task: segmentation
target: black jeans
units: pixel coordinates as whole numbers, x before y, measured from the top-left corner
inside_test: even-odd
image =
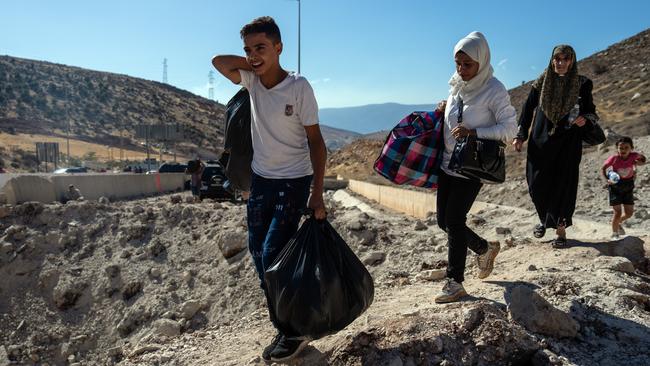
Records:
[[[466,216],[475,200],[482,186],[479,181],[451,176],[441,171],[438,182],[437,199],[437,221],[440,228],[448,234],[448,258],[447,277],[452,278],[459,283],[463,282],[468,247],[477,254],[483,254],[488,250],[487,241],[479,236],[466,226]]]

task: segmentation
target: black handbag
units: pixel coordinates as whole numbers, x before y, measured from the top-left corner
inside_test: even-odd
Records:
[[[493,184],[498,183],[503,183],[505,180],[505,143],[499,140],[495,140],[479,138],[475,136],[467,136],[458,140],[455,145],[451,157],[448,168],[453,171],[466,177],[472,179],[479,180],[483,183]],[[463,107],[463,100],[459,99],[458,125],[462,123]]]
[[[591,146],[598,145],[606,141],[606,137],[604,132],[600,125],[596,122],[594,117],[594,119],[587,119],[587,125],[583,126],[580,130],[582,139],[584,143]]]

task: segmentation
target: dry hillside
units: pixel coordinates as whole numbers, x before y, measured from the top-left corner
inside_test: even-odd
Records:
[[[179,123],[183,125],[188,144],[181,146],[181,151],[190,152],[202,149],[217,152],[222,143],[224,119],[224,106],[167,84],[117,74],[95,71],[52,63],[5,56],[0,56],[0,130],[7,132],[49,135],[59,137],[65,136],[69,125],[72,137],[77,140],[107,145],[119,146],[119,136],[122,129],[127,137],[126,148],[141,149],[133,140],[135,133],[134,126],[140,124]]]

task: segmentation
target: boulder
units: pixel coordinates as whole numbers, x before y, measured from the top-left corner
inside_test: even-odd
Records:
[[[248,244],[248,237],[247,233],[240,231],[229,230],[219,234],[216,239],[217,244],[223,256],[227,259],[233,257],[239,253],[247,248]]]
[[[153,328],[154,334],[161,336],[172,337],[180,335],[181,328],[180,323],[176,321],[169,319],[157,319],[153,324]]]
[[[75,282],[74,279],[61,279],[54,289],[53,294],[53,300],[55,304],[58,309],[64,311],[76,305],[77,302],[82,295],[83,292],[86,287],[86,284],[81,282]]]
[[[497,227],[495,228],[496,234],[501,235],[507,235],[512,233],[512,231],[510,228],[504,227]]]
[[[346,226],[349,230],[354,231],[359,231],[364,229],[365,228],[364,223],[360,220],[351,220]]]
[[[508,304],[508,311],[511,318],[525,327],[529,331],[559,338],[570,337],[575,337],[579,329],[579,324],[568,314],[556,308],[541,296],[528,287],[522,286],[517,286],[512,290]]]
[[[189,300],[182,304],[180,312],[183,318],[188,320],[190,319],[201,309],[202,305],[200,301],[196,300]]]
[[[152,314],[141,306],[136,308],[129,308],[118,324],[115,329],[122,338],[127,336],[148,319],[149,319]]]
[[[634,263],[645,258],[644,241],[637,237],[633,236],[627,236],[621,240],[616,243],[613,247],[610,255],[624,257],[628,259]]]
[[[11,226],[7,228],[4,232],[4,236],[5,235],[7,240],[20,241],[24,239],[27,235],[27,230],[25,226],[19,225],[11,225]]]
[[[355,240],[361,245],[368,246],[375,244],[377,233],[374,229],[370,229],[366,230],[356,231],[351,232],[351,237]]]
[[[385,260],[386,256],[387,255],[383,252],[371,252],[363,258],[362,263],[366,265],[373,266],[381,264]]]
[[[431,269],[433,270],[428,270],[422,271],[415,276],[415,280],[418,281],[435,281],[440,280],[446,277],[446,270],[444,269]]]
[[[414,226],[414,230],[417,231],[422,231],[427,229],[428,228],[427,225],[420,220],[417,220]]]
[[[635,268],[632,262],[626,258],[622,257],[617,257],[601,256],[594,259],[594,264],[595,268],[599,269],[603,269],[622,272],[629,273],[635,273]]]
[[[142,282],[136,280],[130,282],[123,286],[122,291],[122,296],[125,301],[129,300],[141,292],[143,287]]]

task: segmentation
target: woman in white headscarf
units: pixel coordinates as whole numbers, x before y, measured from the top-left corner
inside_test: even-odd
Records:
[[[509,94],[502,83],[493,76],[493,69],[490,63],[490,50],[485,37],[479,32],[472,32],[456,44],[454,51],[456,70],[449,82],[451,87],[449,96],[446,102],[444,129],[445,149],[438,183],[437,200],[437,221],[440,228],[446,232],[448,237],[448,257],[447,280],[439,295],[434,299],[438,303],[454,302],[467,294],[462,285],[468,247],[477,254],[478,278],[486,278],[492,272],[495,259],[500,249],[500,242],[489,242],[478,235],[466,226],[466,217],[482,186],[480,181],[467,178],[448,169],[449,161],[457,139],[470,135],[480,138],[509,141],[517,134],[516,113],[510,102]],[[462,108],[462,124],[458,124],[459,108]]]

